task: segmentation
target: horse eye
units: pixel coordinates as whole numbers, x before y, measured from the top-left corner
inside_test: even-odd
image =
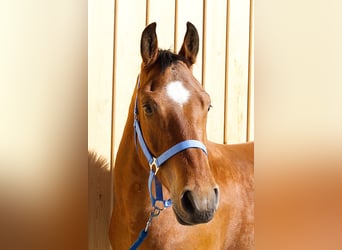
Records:
[[[152,107],[150,107],[152,106],[148,104],[144,104],[143,107],[144,111],[146,115],[152,115],[153,111]]]
[[[210,104],[208,108],[208,113],[210,110],[213,106]]]

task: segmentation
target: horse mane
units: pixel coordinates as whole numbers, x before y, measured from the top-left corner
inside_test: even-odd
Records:
[[[88,150],[88,167],[92,168],[101,169],[109,169],[109,163],[106,158],[98,154],[94,151],[90,150]]]
[[[154,64],[157,64],[161,66],[161,71],[164,72],[165,70],[165,69],[174,64],[178,61],[181,61],[187,64],[188,63],[186,58],[180,55],[174,53],[169,50],[163,50],[159,49],[158,52],[157,58]]]

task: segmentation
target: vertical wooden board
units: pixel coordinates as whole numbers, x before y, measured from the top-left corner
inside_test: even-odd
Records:
[[[145,1],[136,0],[132,1],[121,0],[117,0],[117,10],[116,39],[115,50],[116,64],[114,69],[115,77],[115,93],[114,100],[115,104],[114,115],[114,124],[113,133],[114,137],[113,154],[115,157],[121,138],[125,123],[127,118],[129,106],[136,82],[137,77],[140,70],[141,59],[140,54],[140,42],[141,34],[145,26],[145,8],[146,6]]]
[[[252,0],[251,0],[250,17],[250,54],[249,61],[250,59],[249,65],[250,69],[249,70],[249,86],[250,84],[249,91],[249,118],[248,137],[248,141],[253,141],[254,139],[254,4]]]
[[[224,133],[224,109],[225,87],[225,51],[226,45],[225,41],[226,23],[226,0],[220,0],[216,1],[207,1],[206,20],[206,44],[205,48],[206,52],[205,70],[206,68],[205,81],[205,89],[210,95],[213,107],[208,114],[207,131],[209,139],[218,143],[223,143]]]
[[[111,198],[112,192],[111,177],[109,169],[109,165],[108,160],[103,158],[99,156],[93,152],[88,152],[88,183],[89,187],[88,198],[88,204],[89,213],[90,217],[88,221],[88,249],[95,250],[107,250],[111,249],[108,234],[109,223],[111,214]]]
[[[112,100],[112,82],[113,48],[113,42],[114,8],[113,1],[99,1],[89,0],[88,23],[89,27],[88,36],[88,148],[92,149],[109,159],[110,159],[111,149],[111,130]]]
[[[95,151],[109,160],[111,155],[111,128],[112,106],[112,82],[113,60],[113,38],[114,16],[114,1],[98,1],[90,0],[88,11],[88,113],[88,148]],[[88,205],[88,236],[89,234],[88,245],[89,249],[110,249],[110,245],[108,237],[108,224],[110,216],[111,188],[111,177],[109,164],[104,164],[101,168],[97,165],[94,157],[88,157],[88,180],[89,184]]]
[[[168,1],[150,0],[149,19],[148,17],[149,23],[156,22],[157,24],[157,30],[158,44],[159,48],[164,49],[169,49],[173,52],[174,42],[174,19],[175,5],[174,1]]]
[[[249,132],[247,140],[250,141],[254,141],[254,64],[254,57],[253,55],[251,59],[253,63],[251,66],[252,68],[250,72],[251,73],[250,75],[251,79],[250,84],[249,103]]]
[[[193,73],[197,80],[201,83],[202,81],[201,77],[202,75],[202,40],[203,28],[202,24],[203,16],[203,2],[196,0],[188,0],[184,1],[178,1],[178,17],[177,24],[178,28],[177,33],[177,43],[176,48],[177,52],[179,51],[183,42],[184,36],[186,32],[186,24],[189,20],[196,28],[199,34],[200,42],[200,46],[199,51],[195,65],[193,67]]]
[[[248,66],[249,34],[249,16],[250,4],[249,0],[230,0],[229,29],[229,40],[228,77],[228,89],[226,117],[227,121],[226,134],[225,142],[230,143],[246,142],[247,116],[248,81]]]

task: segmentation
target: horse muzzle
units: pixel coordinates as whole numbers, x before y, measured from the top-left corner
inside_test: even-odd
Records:
[[[206,223],[213,219],[215,213],[218,207],[219,199],[219,191],[218,187],[213,188],[207,195],[203,195],[194,191],[186,190],[182,193],[180,201],[181,201],[181,211],[175,207],[174,209],[178,222],[183,225],[193,225],[202,223]]]

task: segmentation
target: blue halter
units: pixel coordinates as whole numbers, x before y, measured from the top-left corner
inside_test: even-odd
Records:
[[[135,137],[138,141],[141,148],[147,160],[150,167],[150,172],[148,182],[148,187],[151,201],[152,205],[152,211],[148,221],[145,228],[141,232],[138,239],[135,242],[129,249],[133,250],[137,249],[146,237],[150,225],[153,218],[159,215],[160,211],[169,207],[172,205],[171,199],[165,200],[163,198],[162,186],[158,179],[156,175],[159,169],[163,163],[176,154],[186,149],[191,148],[200,148],[207,156],[207,150],[204,144],[197,140],[185,140],[176,144],[157,157],[154,157],[149,150],[144,140],[141,130],[139,122],[137,118],[138,112],[137,102],[138,98],[138,93],[137,91],[136,96],[134,111],[134,124]],[[153,196],[152,189],[152,184],[154,180],[155,185],[155,189],[156,197]],[[164,206],[160,207],[155,204],[160,201]],[[139,74],[137,89],[140,87],[140,76]]]

